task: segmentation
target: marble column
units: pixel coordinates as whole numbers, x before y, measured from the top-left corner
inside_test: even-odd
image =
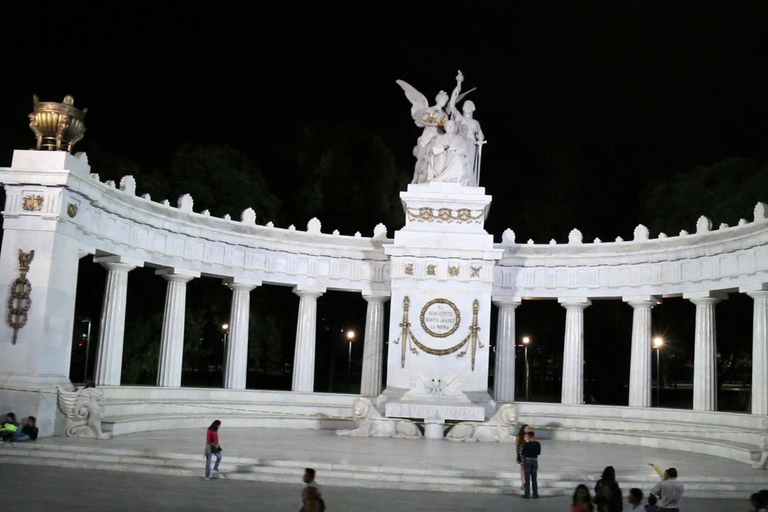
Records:
[[[293,368],[292,391],[313,392],[314,388],[314,376],[316,341],[316,330],[317,300],[325,290],[321,290],[299,287],[295,287],[294,291],[300,298]]]
[[[633,317],[631,343],[631,351],[628,406],[633,407],[650,407],[652,403],[652,333],[651,310],[659,301],[653,297],[633,298],[624,299],[633,309]]]
[[[706,294],[699,296],[685,296],[696,305],[693,393],[693,410],[713,411],[717,410],[717,394],[716,333],[715,306],[724,297],[717,294]]]
[[[757,290],[747,291],[748,295],[753,298],[753,348],[751,394],[751,414],[768,415],[768,290]]]
[[[570,404],[582,404],[584,392],[583,372],[584,358],[584,327],[583,312],[591,303],[587,298],[571,298],[558,300],[566,310],[566,321],[564,347],[561,403]]]
[[[155,272],[167,281],[167,288],[161,339],[157,385],[163,387],[181,387],[184,335],[186,295],[186,284],[194,278],[199,277],[199,273],[189,272],[173,269],[162,269]]]
[[[516,342],[515,311],[521,302],[521,298],[511,297],[493,297],[493,302],[499,309],[497,325],[497,333],[495,357],[494,384],[494,400],[498,402],[514,402],[515,398],[515,350]]]
[[[246,389],[248,353],[250,306],[250,292],[262,283],[258,282],[247,282],[236,280],[229,280],[224,283],[232,290],[232,299],[229,324],[229,333],[224,366],[224,388],[229,389]]]
[[[121,377],[127,292],[128,272],[134,269],[137,265],[115,261],[104,261],[100,262],[108,271],[101,316],[98,349],[95,371],[95,384],[99,386],[108,385],[120,385]]]
[[[360,394],[364,396],[376,396],[381,393],[383,385],[384,311],[384,304],[389,298],[388,294],[368,294],[364,293],[363,297],[367,302],[361,383]]]

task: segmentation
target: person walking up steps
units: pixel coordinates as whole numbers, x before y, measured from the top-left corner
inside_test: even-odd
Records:
[[[529,431],[526,435],[526,440],[522,452],[525,474],[525,491],[524,498],[528,499],[532,497],[535,499],[539,498],[537,478],[538,466],[538,457],[541,452],[541,445],[535,438],[535,432]],[[531,495],[531,486],[533,494]]]
[[[222,450],[219,444],[218,430],[221,423],[219,420],[215,420],[208,429],[206,435],[206,439],[205,458],[206,462],[205,471],[205,479],[210,481],[211,473],[210,463],[212,454],[217,458],[213,469],[217,477],[219,477],[219,466],[221,459],[221,452]]]

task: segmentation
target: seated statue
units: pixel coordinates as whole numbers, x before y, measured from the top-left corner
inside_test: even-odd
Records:
[[[517,421],[518,410],[516,405],[512,404],[503,404],[489,421],[483,422],[462,422],[455,425],[446,435],[446,439],[454,441],[504,442],[514,442],[516,435],[514,431]]]
[[[358,397],[353,403],[352,410],[356,425],[356,428],[350,429],[336,430],[336,435],[344,436],[371,437],[412,438],[419,438],[423,436],[416,424],[406,420],[387,419],[380,415],[368,398]]]

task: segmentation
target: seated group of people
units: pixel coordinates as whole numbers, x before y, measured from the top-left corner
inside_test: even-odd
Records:
[[[15,414],[11,412],[7,414],[5,421],[0,426],[0,440],[7,442],[23,442],[36,440],[38,436],[38,429],[36,426],[36,419],[33,415],[28,417],[25,424],[21,425],[16,419]]]

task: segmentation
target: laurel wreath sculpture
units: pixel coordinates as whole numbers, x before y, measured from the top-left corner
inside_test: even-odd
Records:
[[[8,301],[8,311],[6,317],[7,323],[13,330],[12,344],[16,345],[18,330],[25,326],[27,319],[27,314],[31,306],[31,284],[26,276],[34,256],[34,250],[25,254],[20,248],[19,253],[19,266],[20,276],[11,284],[10,295]]]

